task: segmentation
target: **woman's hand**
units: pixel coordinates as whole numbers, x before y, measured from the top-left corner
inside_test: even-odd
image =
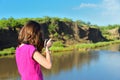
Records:
[[[52,45],[52,39],[49,39],[46,44],[46,48],[50,48]]]

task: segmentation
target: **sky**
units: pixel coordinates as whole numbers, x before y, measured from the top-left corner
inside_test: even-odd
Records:
[[[85,22],[89,22],[94,25],[95,24],[101,26],[105,26],[109,25],[120,24],[120,0],[0,0],[0,19],[5,18],[13,17],[14,18],[36,18],[40,17],[41,18],[45,16],[53,17],[66,18],[72,19],[73,21],[77,20],[81,20]]]

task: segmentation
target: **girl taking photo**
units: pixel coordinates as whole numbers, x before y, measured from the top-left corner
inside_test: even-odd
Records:
[[[19,33],[18,38],[19,45],[17,46],[16,51],[16,61],[18,69],[18,71],[21,77],[21,80],[43,80],[43,77],[42,72],[40,66],[42,66],[46,68],[47,69],[51,69],[52,64],[51,59],[49,48],[52,45],[51,40],[51,39],[48,40],[46,44],[45,49],[46,56],[44,57],[41,53],[42,49],[44,46],[44,44],[42,32],[40,24],[35,21],[28,21],[22,28]]]

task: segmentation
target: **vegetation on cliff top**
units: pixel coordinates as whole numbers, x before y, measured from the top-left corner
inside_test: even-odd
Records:
[[[85,22],[80,20],[73,21],[70,19],[66,18],[50,17],[46,16],[42,18],[26,18],[16,19],[12,17],[8,18],[2,18],[0,21],[0,51],[0,55],[5,55],[11,53],[11,54],[14,53],[15,49],[15,48],[17,45],[17,36],[19,31],[26,21],[30,20],[34,20],[38,22],[39,22],[43,29],[43,31],[45,38],[49,38],[52,37],[55,41],[52,48],[51,46],[51,49],[53,51],[64,51],[76,49],[85,49],[85,50],[89,48],[94,48],[102,46],[108,44],[110,44],[115,43],[120,41],[113,41],[114,40],[119,40],[120,38],[119,33],[120,35],[120,25],[113,25],[103,26],[93,25],[89,22]],[[111,41],[111,40],[114,42],[103,42],[106,41]]]

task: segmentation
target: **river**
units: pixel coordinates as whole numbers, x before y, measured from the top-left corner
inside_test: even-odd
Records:
[[[47,70],[43,68],[42,69],[44,77],[44,80],[120,80],[120,45],[111,45],[97,50],[93,50],[85,52],[79,52],[75,51],[63,53],[63,55],[61,55],[57,56],[61,53],[53,53],[57,55],[55,55],[52,56],[53,65],[51,70]],[[13,57],[6,58],[4,57],[5,58],[0,58],[0,80],[20,80],[20,77],[18,73],[15,61],[15,58]]]

